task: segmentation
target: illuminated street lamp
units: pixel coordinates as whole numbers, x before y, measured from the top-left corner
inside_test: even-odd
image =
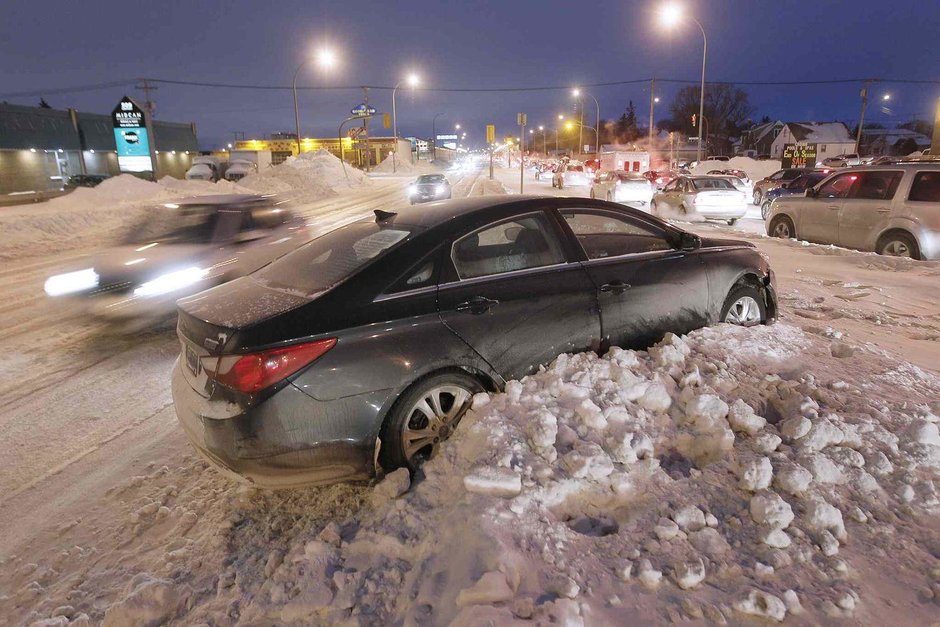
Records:
[[[705,73],[707,53],[707,38],[702,24],[692,16],[684,13],[682,8],[676,4],[671,4],[663,7],[659,14],[661,25],[667,28],[671,28],[684,18],[691,20],[699,27],[703,37],[703,51],[701,81],[700,96],[700,108],[698,120],[698,135],[697,160],[701,161],[703,148],[702,121],[704,118],[704,107]]]
[[[296,139],[299,155],[301,151],[301,137],[297,91],[297,78],[300,70],[312,61],[317,63],[321,69],[327,70],[333,67],[337,62],[335,52],[328,48],[321,48],[314,57],[304,60],[296,69],[294,73],[292,86],[295,117],[295,125]]]
[[[597,139],[596,154],[599,154],[599,131],[600,119],[599,104],[596,98],[592,95],[582,91],[578,88],[572,89],[572,94],[574,97],[579,99],[580,104],[579,109],[581,113],[581,118],[580,122],[583,129],[583,103],[582,94],[594,100],[596,107],[596,117],[595,134]],[[579,153],[583,147],[583,138],[579,133]]]
[[[891,99],[891,95],[892,94],[886,93],[882,96],[882,100],[884,101],[888,101]]]
[[[401,85],[401,81],[394,86],[392,97],[392,102],[393,134],[395,138],[395,145],[392,153],[393,173],[397,172],[398,131],[397,133],[397,118],[396,99],[397,91]],[[419,85],[420,79],[415,73],[411,73],[405,80],[408,86],[414,89]]]

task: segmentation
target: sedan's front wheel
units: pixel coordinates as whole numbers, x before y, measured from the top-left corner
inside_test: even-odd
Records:
[[[766,319],[765,306],[761,295],[755,287],[743,285],[731,289],[722,309],[720,321],[741,326],[752,326],[763,323]]]
[[[439,445],[451,435],[471,405],[473,395],[484,390],[478,380],[467,374],[458,372],[448,372],[431,376],[416,383],[401,396],[391,410],[383,426],[380,459],[387,470],[404,467],[414,470],[435,453]]]
[[[774,237],[786,239],[791,239],[796,237],[795,229],[793,224],[789,217],[778,215],[772,221],[768,230],[768,234]]]

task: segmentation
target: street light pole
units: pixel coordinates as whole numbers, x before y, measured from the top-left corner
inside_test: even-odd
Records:
[[[395,144],[392,153],[393,173],[397,172],[397,160],[398,142],[397,119],[396,96],[402,81],[398,81],[393,90],[392,99],[393,136],[395,140]],[[411,87],[416,87],[419,80],[417,76],[411,73],[406,80]]]
[[[707,38],[703,25],[694,17],[683,13],[681,8],[676,4],[665,6],[660,13],[660,17],[664,26],[671,26],[684,17],[694,22],[699,28],[703,37],[703,50],[701,80],[699,120],[704,117],[705,76],[707,53]],[[701,162],[703,145],[702,136],[702,127],[700,123],[698,130],[697,160]]]
[[[650,82],[650,106],[649,121],[648,144],[648,151],[652,160],[653,140],[654,110],[655,94],[655,79],[653,78]],[[651,166],[652,168],[652,161]]]
[[[296,69],[293,76],[292,91],[293,89],[293,101],[295,117],[295,128],[297,148],[298,157],[301,151],[301,138],[299,112],[297,90],[297,80],[299,72],[304,66],[308,64],[310,60],[309,59],[302,62]]]
[[[859,155],[859,152],[862,135],[865,114],[868,101],[868,90],[871,81],[866,81],[860,92],[861,100],[861,109],[856,141],[854,154]]]

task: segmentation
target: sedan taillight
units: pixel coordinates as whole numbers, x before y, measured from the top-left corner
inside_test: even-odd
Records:
[[[206,370],[208,377],[230,388],[248,394],[254,394],[294,374],[320,357],[337,344],[335,337],[238,356],[225,372]],[[224,364],[229,359],[223,358],[220,362]]]

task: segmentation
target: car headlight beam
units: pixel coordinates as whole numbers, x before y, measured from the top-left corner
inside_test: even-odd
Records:
[[[208,270],[193,266],[189,268],[168,273],[160,276],[155,279],[144,283],[133,291],[135,296],[155,296],[168,293],[193,285],[204,279],[208,275]]]
[[[93,269],[89,268],[81,270],[52,276],[45,281],[44,290],[47,295],[53,297],[85,291],[97,287],[99,283],[99,276]]]

